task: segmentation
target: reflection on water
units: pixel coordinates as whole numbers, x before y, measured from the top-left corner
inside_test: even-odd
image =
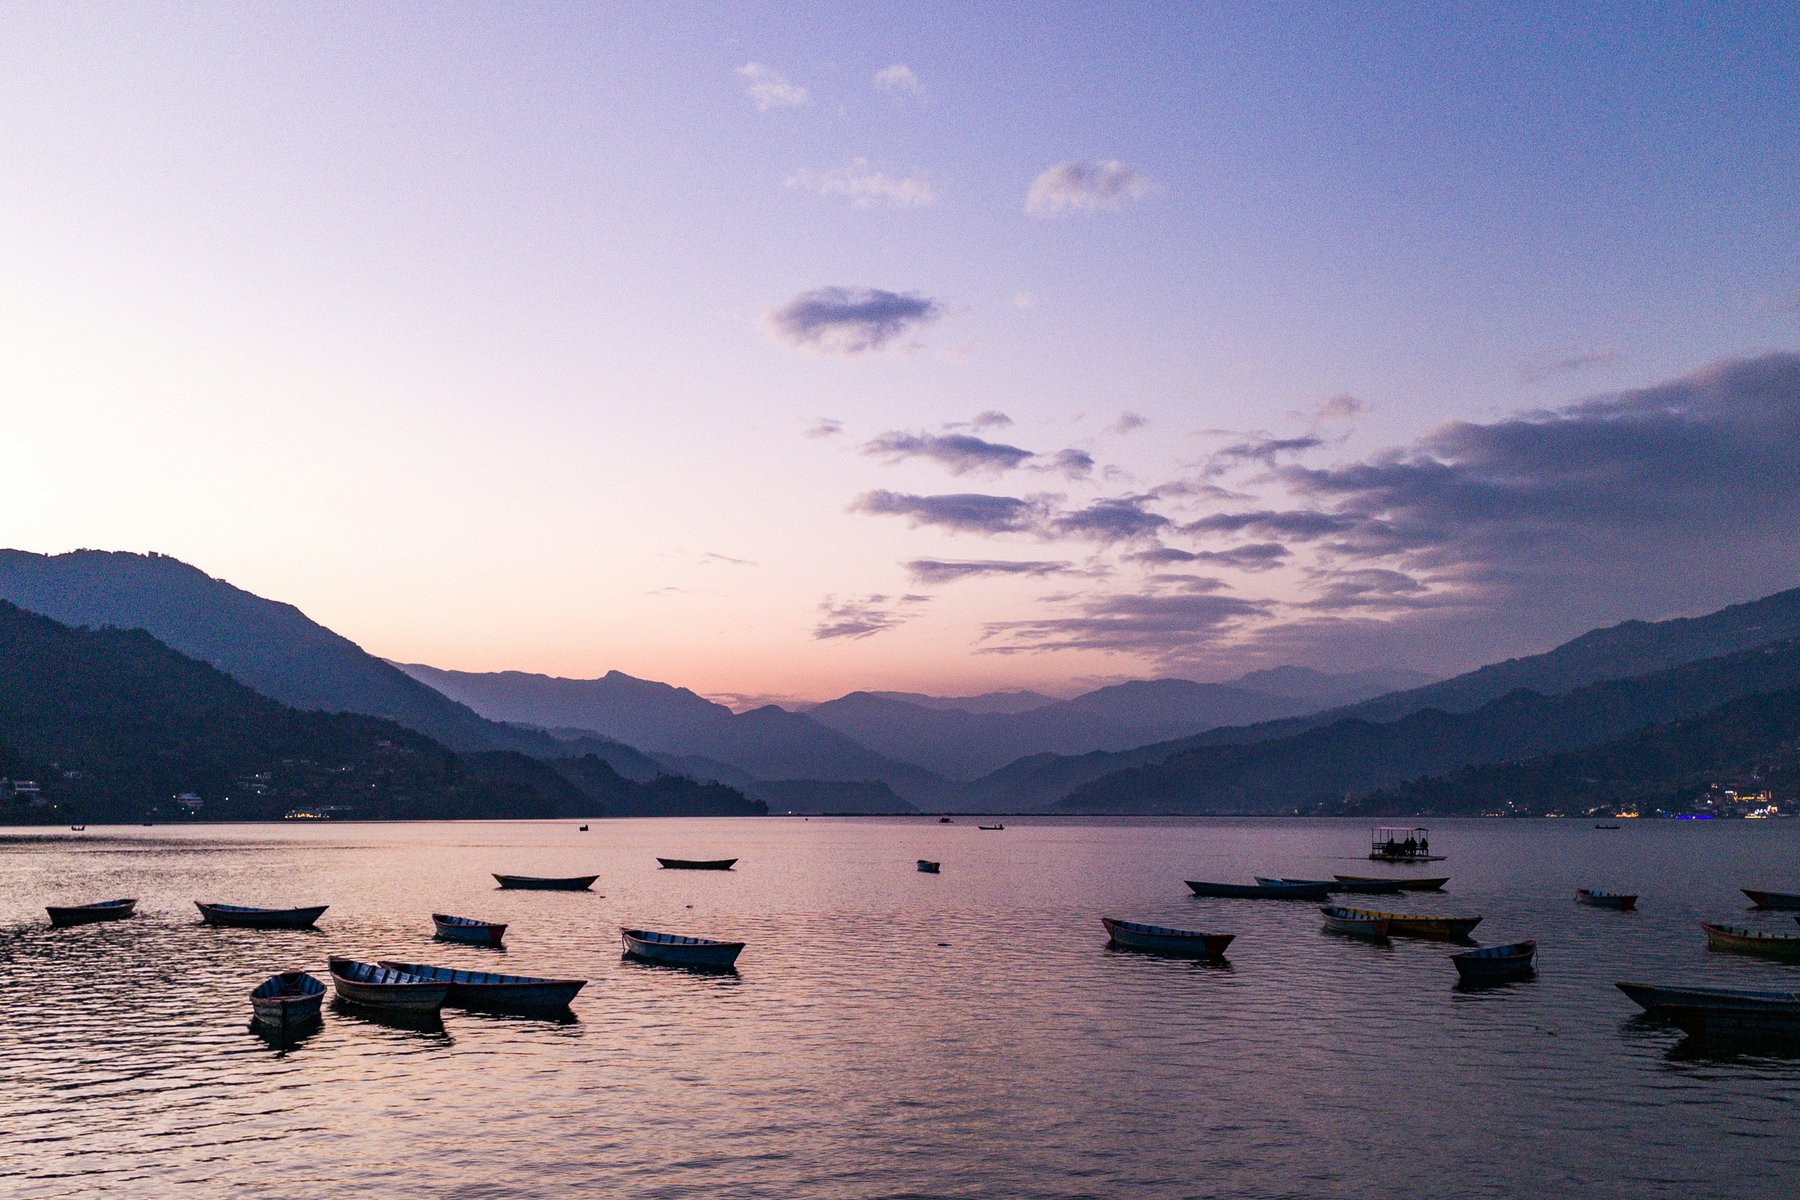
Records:
[[[1450,889],[1383,900],[1383,909],[1483,914],[1479,942],[1540,939],[1537,975],[1474,990],[1458,988],[1451,944],[1413,939],[1374,943],[1322,931],[1316,905],[1194,898],[1183,879],[1362,873],[1363,826],[1327,821],[1060,822],[1009,818],[1004,840],[929,820],[606,822],[581,835],[571,823],[121,828],[0,835],[1,1195],[292,1195],[346,1191],[429,1196],[1252,1196],[1378,1195],[1703,1197],[1745,1194],[1744,1160],[1763,1184],[1800,1177],[1800,1140],[1791,1135],[1800,1059],[1792,1049],[1699,1047],[1635,1012],[1614,979],[1800,987],[1800,966],[1706,952],[1699,918],[1791,931],[1787,915],[1748,912],[1738,886],[1800,884],[1800,822],[1636,824],[1603,833],[1574,822],[1441,822],[1432,833]],[[427,1028],[334,1002],[310,1031],[247,1035],[250,988],[281,969],[323,971],[327,953],[591,980],[562,1020],[449,1010]],[[728,976],[621,958],[621,923],[742,940],[749,946]],[[1100,914],[1237,935],[1225,965],[1109,948]],[[216,896],[273,906],[330,903],[317,931],[259,931],[197,923],[192,897]],[[43,903],[138,895],[134,919],[51,930]],[[433,910],[509,922],[506,952],[434,939]],[[492,870],[602,877],[591,894],[496,890]],[[1642,893],[1635,915],[1574,904],[1581,885]],[[655,854],[741,858],[731,873],[661,871]],[[942,876],[918,874],[916,859],[942,860]]]

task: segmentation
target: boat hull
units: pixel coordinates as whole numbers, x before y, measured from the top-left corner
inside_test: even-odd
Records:
[[[1113,944],[1127,948],[1170,956],[1201,958],[1216,961],[1223,959],[1226,949],[1236,935],[1229,934],[1212,934],[1174,929],[1106,918],[1101,919]]]
[[[266,909],[219,905],[213,903],[194,901],[206,924],[231,927],[265,929],[300,929],[312,927],[329,906],[325,905],[291,909]]]
[[[1389,936],[1391,922],[1388,918],[1352,915],[1350,911],[1332,906],[1320,908],[1326,929],[1332,932],[1372,940],[1384,940]]]
[[[1676,988],[1621,982],[1615,985],[1650,1015],[1670,1021],[1686,1032],[1697,1037],[1800,1037],[1800,992],[1752,991],[1712,987]]]
[[[708,860],[690,860],[658,857],[657,861],[664,870],[727,871],[732,869],[738,859]]]
[[[587,891],[599,876],[550,878],[493,874],[500,888],[511,890]]]
[[[1397,879],[1378,879],[1370,877],[1347,875],[1337,875],[1333,877],[1339,882],[1350,883],[1391,883],[1397,885],[1402,891],[1439,891],[1448,883],[1448,877]]]
[[[1750,889],[1740,889],[1744,894],[1751,899],[1756,908],[1766,909],[1800,910],[1800,894],[1792,894]]]
[[[327,993],[323,983],[305,972],[288,972],[271,978],[251,993],[252,1017],[255,1023],[268,1028],[282,1030],[291,1029],[320,1019],[322,1003]]]
[[[639,960],[679,966],[721,970],[733,967],[745,944],[662,934],[651,931],[621,929],[625,955]]]
[[[936,874],[940,873],[941,865],[938,861],[924,860],[917,860],[917,869],[919,872]]]
[[[1768,933],[1746,928],[1723,926],[1702,922],[1710,950],[1749,955],[1800,963],[1800,934]]]
[[[1265,885],[1261,884],[1229,884],[1190,880],[1185,882],[1195,895],[1204,897],[1225,898],[1315,900],[1327,899],[1329,886],[1321,883]]]
[[[70,906],[47,906],[47,911],[52,927],[62,927],[125,919],[134,915],[137,900],[129,899],[88,905]]]
[[[1509,945],[1485,948],[1452,956],[1452,960],[1462,981],[1466,983],[1488,983],[1521,978],[1534,974],[1536,942],[1532,941]]]
[[[1361,909],[1345,909],[1350,913],[1366,917],[1388,919],[1390,935],[1445,940],[1459,940],[1468,937],[1475,927],[1482,921],[1482,917],[1452,917],[1398,913]]]
[[[1626,911],[1634,910],[1638,897],[1634,895],[1615,894],[1592,891],[1588,889],[1578,889],[1576,896],[1577,902],[1591,906]]]
[[[491,1011],[565,1011],[586,984],[586,980],[541,978],[469,971],[381,960],[380,966],[423,979],[448,984],[446,1005]]]
[[[1396,894],[1404,890],[1400,881],[1388,880],[1363,880],[1353,881],[1337,879],[1327,881],[1261,877],[1255,877],[1258,884],[1302,884],[1324,886],[1329,893],[1350,894]]]
[[[443,914],[432,914],[437,937],[444,940],[493,948],[503,947],[503,938],[507,925],[503,923],[488,923],[464,924],[449,920]]]
[[[340,999],[352,1004],[398,1012],[415,1013],[435,1013],[444,1005],[450,986],[444,982],[423,980],[388,968],[333,957],[329,962],[333,988]]]

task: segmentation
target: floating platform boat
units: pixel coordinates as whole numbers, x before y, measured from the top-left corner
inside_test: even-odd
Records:
[[[647,930],[620,927],[625,953],[637,959],[679,966],[724,969],[732,967],[746,944]]]
[[[500,888],[512,890],[538,890],[587,891],[597,879],[597,875],[570,877],[545,877],[493,874]]]
[[[1355,881],[1339,879],[1325,881],[1270,877],[1254,877],[1259,885],[1277,885],[1296,884],[1324,886],[1329,893],[1362,894],[1397,894],[1403,890],[1402,882],[1395,880],[1372,879]]]
[[[738,859],[734,858],[713,860],[691,860],[674,858],[658,857],[657,860],[663,869],[682,870],[725,871],[732,869]]]
[[[280,909],[195,901],[204,921],[211,925],[264,929],[299,929],[312,927],[329,906],[325,905]]]
[[[1326,929],[1332,932],[1373,940],[1382,940],[1388,937],[1391,923],[1389,918],[1339,906],[1325,906],[1320,909]]]
[[[1734,1036],[1800,1038],[1800,991],[1747,990],[1707,986],[1669,987],[1620,981],[1615,985],[1650,1015],[1670,1021],[1688,1033],[1698,1037],[1729,1037]]]
[[[436,936],[445,940],[496,948],[502,947],[506,924],[453,915],[433,913],[432,917],[436,931]]]
[[[1486,947],[1453,955],[1452,960],[1462,981],[1466,983],[1486,983],[1521,978],[1534,973],[1534,961],[1537,944],[1534,939],[1514,943]]]
[[[450,984],[446,981],[428,980],[386,966],[333,956],[328,961],[334,989],[339,998],[350,1003],[394,1011],[413,1013],[436,1013],[447,999]]]
[[[1329,887],[1321,883],[1278,883],[1231,884],[1188,880],[1186,884],[1196,896],[1227,898],[1318,900],[1327,899]]]
[[[1395,827],[1380,826],[1373,828],[1369,856],[1370,860],[1404,864],[1444,861],[1448,856],[1430,854],[1428,832],[1425,827]]]
[[[327,988],[320,980],[303,971],[286,971],[271,977],[249,993],[254,1023],[278,1030],[292,1029],[318,1019]]]
[[[919,872],[936,874],[940,873],[941,863],[937,861],[921,859],[917,861],[917,869]]]
[[[1480,916],[1458,917],[1387,912],[1347,907],[1344,911],[1362,916],[1388,919],[1390,935],[1454,940],[1466,938],[1482,920]]]
[[[47,906],[47,911],[52,927],[62,927],[130,918],[134,914],[137,901],[134,897],[72,906]]]
[[[1757,908],[1767,909],[1800,910],[1800,894],[1796,894],[1750,889],[1739,889],[1749,898]]]
[[[1597,889],[1581,888],[1576,891],[1576,902],[1593,906],[1627,911],[1635,909],[1638,896],[1634,894],[1611,893]]]
[[[977,825],[978,830],[987,831],[1000,831],[1005,829],[1004,824],[986,825]]]
[[[1235,935],[1189,931],[1103,917],[1102,922],[1113,944],[1126,948],[1172,956],[1201,958],[1219,962]]]
[[[1800,934],[1767,932],[1745,927],[1728,926],[1702,922],[1710,949],[1790,961],[1800,961]]]
[[[1357,875],[1334,875],[1338,882],[1361,883],[1375,882],[1396,884],[1402,891],[1441,891],[1448,881],[1448,877],[1384,879]]]
[[[445,1003],[452,1006],[494,1011],[564,1011],[586,984],[586,980],[545,978],[455,969],[381,959],[379,966],[417,978],[447,984],[449,988]]]

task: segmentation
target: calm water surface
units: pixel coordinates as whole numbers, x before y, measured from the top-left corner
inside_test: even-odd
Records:
[[[1696,1053],[1677,1033],[1640,1018],[1614,979],[1800,987],[1800,967],[1709,953],[1695,921],[1709,917],[1798,932],[1790,915],[1747,913],[1739,885],[1800,891],[1800,822],[1648,823],[1606,833],[1585,822],[1438,822],[1431,838],[1450,888],[1382,906],[1485,915],[1479,940],[1541,939],[1536,979],[1481,992],[1457,992],[1444,944],[1399,939],[1383,947],[1323,934],[1314,904],[1194,899],[1182,880],[1362,872],[1366,827],[1338,821],[1069,821],[1013,819],[998,833],[926,820],[694,820],[528,823],[91,828],[87,833],[0,832],[0,1196],[743,1196],[1468,1196],[1713,1197],[1800,1194],[1800,1055]],[[565,1022],[446,1013],[440,1029],[395,1028],[328,1005],[321,1029],[283,1050],[248,1028],[247,989],[291,964],[323,976],[327,952],[590,979]],[[621,961],[615,927],[623,922],[747,940],[736,976],[697,975]],[[1101,914],[1237,934],[1226,967],[1107,950]],[[199,924],[193,898],[273,905],[330,903],[317,933],[220,930]],[[504,953],[432,941],[432,910],[512,922]],[[140,896],[135,920],[51,931],[42,905]],[[592,894],[498,892],[489,872],[601,875]],[[1639,913],[1577,907],[1574,888],[1641,891]],[[658,871],[653,855],[742,858],[731,874]],[[943,860],[942,876],[915,872],[918,857]]]

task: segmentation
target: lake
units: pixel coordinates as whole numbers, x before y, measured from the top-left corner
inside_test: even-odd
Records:
[[[1749,913],[1740,886],[1800,891],[1800,822],[1629,822],[1615,833],[1582,821],[1437,821],[1430,842],[1448,862],[1402,869],[1366,863],[1367,825],[1335,820],[1007,818],[1001,833],[929,818],[669,820],[566,822],[93,827],[84,833],[0,829],[0,1194],[19,1197],[199,1195],[901,1197],[1742,1196],[1800,1189],[1800,1052],[1709,1053],[1638,1014],[1615,979],[1800,988],[1800,967],[1707,951],[1702,917],[1800,933],[1791,914]],[[283,1049],[249,1029],[247,991],[275,970],[298,965],[324,979],[327,953],[590,979],[566,1022],[445,1012],[440,1029],[398,1028],[328,1004],[320,1030]],[[1450,875],[1446,892],[1359,898],[1379,907],[1484,915],[1479,942],[1540,939],[1537,977],[1486,991],[1458,991],[1446,944],[1403,939],[1377,946],[1322,932],[1316,903],[1193,898],[1182,882],[1335,872]],[[746,940],[737,975],[700,975],[620,959],[621,923]],[[1102,914],[1236,934],[1227,965],[1212,966],[1107,949]],[[274,905],[330,903],[317,932],[257,932],[200,925],[193,899]],[[505,952],[434,942],[433,910],[511,922]],[[139,896],[134,920],[52,931],[42,905]],[[601,876],[591,894],[497,891],[494,872]],[[1580,885],[1642,893],[1639,912],[1619,913],[1574,904]],[[657,855],[741,858],[732,873],[663,872]],[[916,872],[916,858],[942,860],[941,876]]]

